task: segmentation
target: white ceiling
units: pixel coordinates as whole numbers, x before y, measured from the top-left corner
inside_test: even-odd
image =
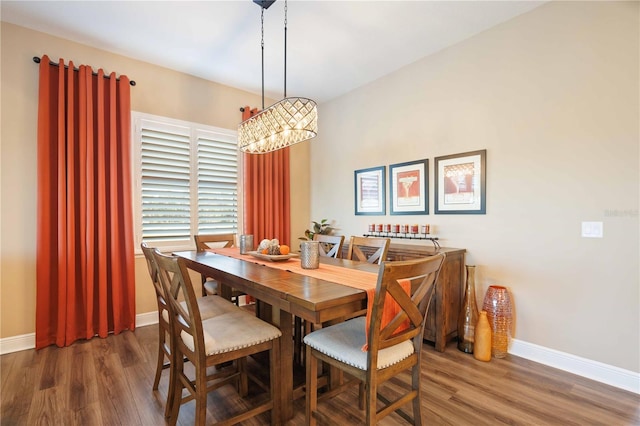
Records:
[[[314,1],[288,0],[287,95],[309,97],[319,102],[330,100],[392,72],[423,57],[434,53],[541,5],[545,1],[343,1]],[[249,0],[221,1],[11,1],[1,0],[1,20],[116,53],[256,93],[261,92],[260,7]],[[284,89],[284,0],[279,0],[265,11],[265,91],[267,97],[281,99]],[[42,52],[57,61],[59,55],[70,61],[64,52]],[[143,85],[145,76],[128,75]]]

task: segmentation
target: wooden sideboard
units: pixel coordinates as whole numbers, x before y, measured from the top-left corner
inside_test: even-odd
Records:
[[[398,244],[391,242],[389,250],[387,260],[405,260],[434,255],[442,252],[446,253],[446,258],[439,276],[439,280],[426,321],[424,339],[428,341],[433,342],[437,351],[444,352],[447,342],[457,337],[457,327],[458,317],[464,295],[465,263],[465,249],[442,247],[436,250],[430,241],[420,245],[414,244]],[[345,247],[343,247],[343,257],[346,257],[348,249],[348,241],[345,241]]]

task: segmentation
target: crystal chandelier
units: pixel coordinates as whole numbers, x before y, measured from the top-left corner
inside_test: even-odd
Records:
[[[286,97],[286,51],[287,29],[287,4],[285,0],[285,19],[284,23],[285,45],[284,99],[264,109],[264,11],[276,0],[252,0],[261,7],[261,23],[262,75],[262,111],[241,123],[238,129],[238,142],[240,150],[244,152],[260,154],[277,150],[312,138],[317,135],[317,105],[312,99],[299,97]]]

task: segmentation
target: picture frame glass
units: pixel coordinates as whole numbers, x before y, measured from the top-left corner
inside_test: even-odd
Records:
[[[385,183],[385,168],[385,166],[359,170],[355,170],[355,215],[384,215],[386,211],[385,204],[386,204]]]
[[[436,213],[461,213],[482,214],[486,212],[485,204],[486,196],[486,150],[485,150],[436,158]]]
[[[392,215],[413,214],[428,214],[428,160],[424,159],[416,161],[391,165],[389,166],[390,184],[390,202]]]

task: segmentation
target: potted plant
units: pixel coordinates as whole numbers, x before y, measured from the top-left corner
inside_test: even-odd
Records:
[[[319,222],[313,221],[313,230],[308,230],[310,229],[305,230],[305,237],[299,237],[299,239],[305,241],[312,240],[315,234],[327,235],[331,235],[333,229],[327,219],[323,219]]]

